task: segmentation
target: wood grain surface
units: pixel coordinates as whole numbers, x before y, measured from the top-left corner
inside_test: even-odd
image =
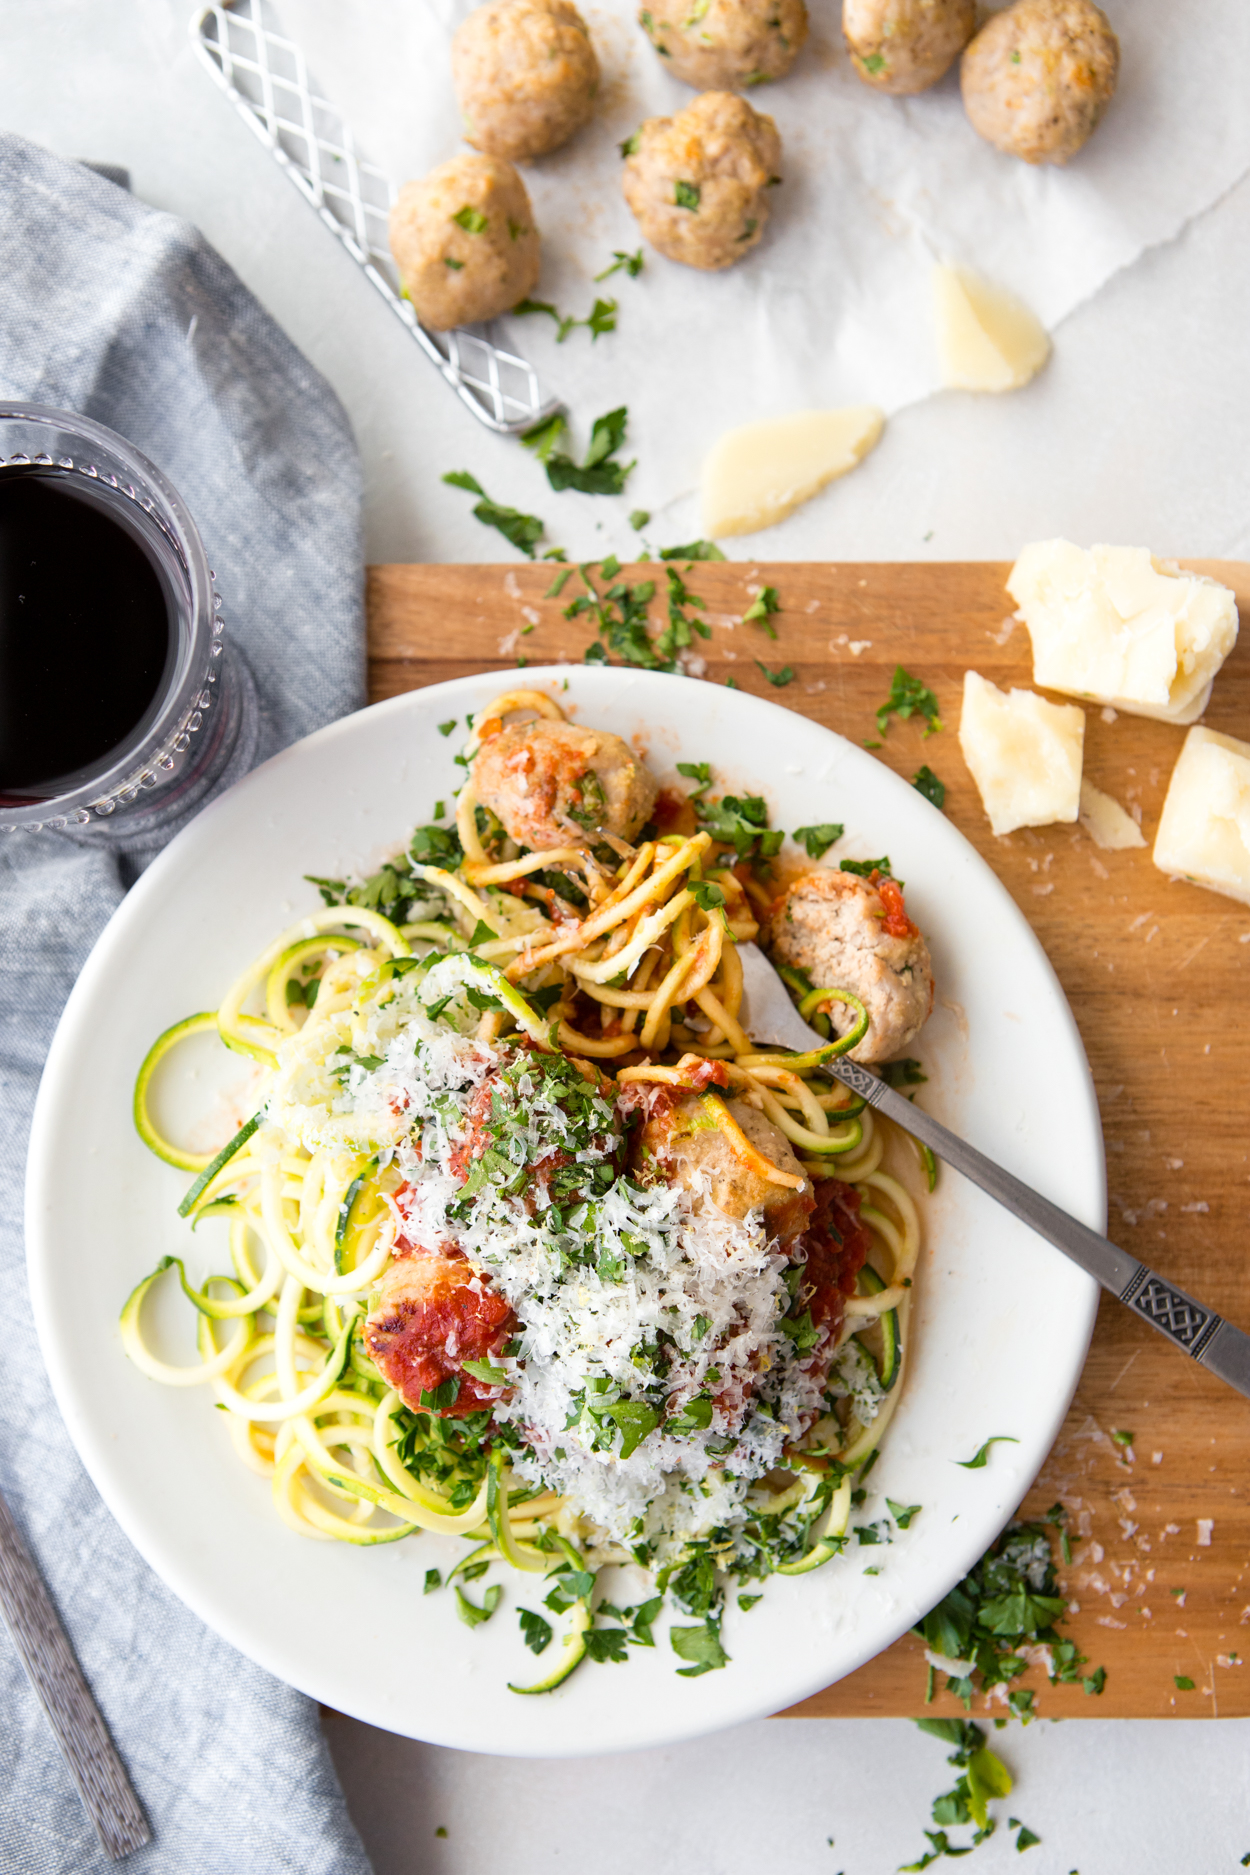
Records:
[[[1146,850],[1101,853],[1077,827],[1055,826],[993,838],[956,742],[963,673],[971,666],[1000,685],[1031,685],[1030,643],[1002,587],[1007,567],[994,564],[736,564],[696,564],[686,582],[706,603],[712,638],[697,645],[708,681],[734,680],[857,741],[877,738],[874,716],[899,661],[937,691],[946,730],[922,742],[920,722],[894,723],[876,756],[908,779],[925,762],[947,783],[946,810],[1011,891],[1045,947],[1074,1010],[1097,1083],[1108,1157],[1111,1235],[1123,1246],[1242,1326],[1250,1328],[1247,1203],[1250,1175],[1246,1074],[1250,1053],[1250,909],[1161,875]],[[1107,1679],[1102,1696],[1048,1684],[1040,1667],[1029,1673],[1043,1716],[1208,1716],[1250,1714],[1250,1406],[1104,1296],[1089,1357],[1069,1416],[1023,1513],[1065,1501],[1074,1527],[1068,1630]],[[552,566],[374,566],[367,577],[373,700],[477,670],[582,659],[591,628],[562,614],[581,584],[574,573],[560,599],[548,598]],[[1088,707],[1085,775],[1136,812],[1151,841],[1183,730]],[[918,1714],[927,1673],[921,1643],[907,1636],[874,1662],[793,1710],[808,1715]],[[1250,739],[1250,642],[1243,641],[1220,676],[1205,721],[1213,728]],[[741,616],[762,584],[777,588],[776,644]],[[1192,562],[1235,588],[1243,614],[1250,603],[1250,565]],[[784,689],[770,687],[754,660],[796,673]],[[944,1694],[931,1711],[961,1710]],[[1132,1433],[1127,1451],[1111,1435]]]

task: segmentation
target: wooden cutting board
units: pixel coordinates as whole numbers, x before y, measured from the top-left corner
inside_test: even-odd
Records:
[[[908,778],[925,762],[947,783],[946,811],[1007,885],[1045,947],[1076,1015],[1098,1088],[1108,1155],[1111,1236],[1171,1279],[1250,1329],[1248,1071],[1250,1060],[1250,909],[1161,875],[1146,850],[1101,853],[1079,829],[1064,825],[993,838],[956,742],[963,674],[971,666],[1001,685],[1031,685],[1030,643],[1002,586],[1008,568],[994,564],[736,564],[696,564],[686,582],[706,603],[712,638],[697,645],[710,682],[735,681],[858,741],[877,737],[874,716],[899,661],[937,691],[946,730],[923,741],[919,720],[892,725],[877,758]],[[1130,1313],[1104,1296],[1091,1350],[1073,1406],[1023,1514],[1065,1501],[1077,1535],[1063,1584],[1073,1606],[1068,1630],[1108,1680],[1100,1698],[1029,1675],[1044,1716],[1144,1717],[1250,1715],[1250,1404],[1185,1359]],[[559,599],[547,598],[553,567],[401,565],[368,570],[371,699],[478,671],[581,659],[592,631],[563,608],[582,589],[575,573]],[[1085,775],[1140,815],[1150,841],[1183,731],[1088,708]],[[810,1716],[913,1715],[921,1711],[927,1671],[920,1642],[909,1636],[864,1668],[793,1710]],[[1243,641],[1219,678],[1206,723],[1250,739],[1250,642]],[[741,615],[765,583],[780,595],[776,644]],[[1250,605],[1250,565],[1192,562],[1236,589],[1243,614]],[[754,660],[796,673],[783,689],[770,687]],[[930,1710],[959,1711],[946,1695]]]

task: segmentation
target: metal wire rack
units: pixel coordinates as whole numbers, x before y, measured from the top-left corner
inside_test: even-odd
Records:
[[[359,153],[349,124],[311,83],[301,48],[280,31],[270,0],[226,0],[198,9],[190,25],[200,61],[328,229],[336,236],[439,371],[477,418],[496,433],[523,433],[560,406],[557,399],[545,397],[537,375],[527,361],[496,341],[493,323],[436,333],[423,328],[406,298],[389,249],[387,218],[397,190],[389,178]]]

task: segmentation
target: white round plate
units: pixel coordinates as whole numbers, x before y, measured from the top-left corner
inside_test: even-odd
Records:
[[[68,1002],[43,1075],[28,1164],[29,1275],[44,1356],[70,1433],[103,1498],[150,1565],[202,1619],[255,1661],[329,1706],[396,1733],[489,1753],[573,1756],[677,1741],[781,1709],[861,1666],[918,1620],[975,1562],[1020,1500],[1051,1445],[1076,1384],[1095,1316],[1096,1284],[957,1176],[946,1172],[924,1208],[925,1236],[904,1395],[871,1478],[863,1520],[884,1516],[884,1496],[923,1508],[887,1548],[857,1545],[809,1577],[772,1579],[748,1614],[730,1594],[723,1630],[729,1668],[680,1679],[662,1620],[653,1650],[631,1648],[627,1665],[585,1663],[556,1694],[527,1700],[506,1689],[538,1679],[546,1666],[523,1648],[516,1608],[540,1606],[541,1584],[504,1571],[504,1601],[489,1624],[468,1629],[448,1592],[423,1595],[425,1572],[463,1554],[463,1544],[424,1535],[370,1552],[299,1538],[276,1517],[265,1480],[241,1466],[204,1389],[169,1390],[146,1379],[122,1355],[117,1324],[123,1298],[167,1251],[187,1255],[191,1276],[224,1266],[217,1224],[193,1238],[175,1211],[188,1180],[150,1157],[130,1123],[132,1080],[152,1037],[186,1013],[214,1006],[238,970],[317,897],[302,875],[370,871],[457,786],[459,733],[443,737],[436,725],[482,707],[503,685],[494,673],[412,692],[332,725],[270,761],[203,812],[142,876],[107,926]],[[1099,1119],[1082,1043],[1050,964],[1007,892],[963,837],[921,795],[857,747],[774,703],[687,679],[611,667],[527,671],[525,685],[549,689],[580,720],[630,737],[663,777],[677,760],[712,761],[719,789],[767,796],[775,825],[847,824],[831,859],[889,854],[932,949],[938,986],[936,1010],[918,1045],[931,1078],[921,1097],[933,1113],[1092,1227],[1105,1227],[1105,1185]],[[992,1435],[1010,1436],[978,1471],[959,1467]]]

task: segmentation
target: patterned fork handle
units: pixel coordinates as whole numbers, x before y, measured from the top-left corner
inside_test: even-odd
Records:
[[[1250,1397],[1250,1337],[1120,1248],[1076,1220],[949,1131],[905,1097],[855,1063],[839,1059],[824,1065],[824,1073],[846,1085],[1008,1209],[1098,1280],[1100,1284],[1182,1350],[1241,1393]]]
[[[0,1494],[0,1606],[24,1666],[60,1746],[80,1796],[109,1859],[117,1862],[151,1839],[151,1831],[28,1548]]]

